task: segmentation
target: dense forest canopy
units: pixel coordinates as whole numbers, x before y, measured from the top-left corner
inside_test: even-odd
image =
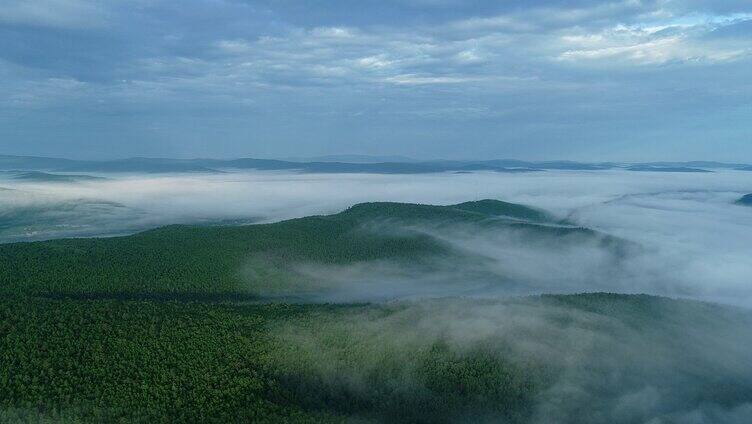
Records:
[[[382,422],[633,423],[657,419],[667,423],[682,423],[695,416],[706,422],[743,423],[752,401],[752,340],[749,333],[752,317],[748,310],[644,295],[593,294],[489,297],[489,293],[514,294],[514,259],[502,273],[481,249],[468,248],[456,234],[480,234],[497,244],[506,238],[510,245],[544,246],[551,255],[586,246],[607,253],[595,264],[612,272],[640,247],[626,241],[577,226],[537,209],[491,199],[448,206],[383,203],[359,204],[333,215],[315,216],[269,224],[233,226],[170,226],[123,237],[55,240],[0,245],[0,420],[10,422]],[[379,291],[387,302],[356,301]]]

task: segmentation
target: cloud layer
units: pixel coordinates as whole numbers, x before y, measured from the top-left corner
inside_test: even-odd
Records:
[[[496,2],[414,1],[360,2],[356,12],[348,2],[332,2],[314,7],[286,1],[145,1],[47,0],[33,3],[12,0],[0,13],[0,112],[0,149],[7,153],[52,154],[79,157],[139,155],[231,156],[236,155],[294,156],[333,153],[397,153],[423,157],[515,156],[524,158],[693,159],[709,157],[728,160],[744,155],[751,161],[749,115],[752,11],[747,2],[673,1],[536,1],[517,6]]]
[[[531,241],[524,233],[480,232],[457,228],[453,231],[422,228],[418,230],[440,237],[457,248],[485,258],[482,268],[471,270],[482,276],[459,288],[469,293],[484,289],[483,279],[491,275],[525,282],[513,293],[595,291],[644,292],[746,305],[752,305],[752,290],[748,283],[752,268],[748,259],[752,237],[752,209],[733,204],[741,195],[752,191],[752,174],[739,171],[724,171],[712,173],[661,173],[617,171],[577,172],[549,171],[523,174],[472,173],[468,174],[384,175],[350,174],[345,175],[260,172],[184,176],[119,176],[112,179],[69,183],[39,183],[4,180],[0,186],[13,190],[0,190],[0,236],[6,241],[81,235],[111,235],[175,223],[214,223],[224,221],[272,221],[315,214],[338,212],[353,204],[368,201],[396,201],[437,204],[453,204],[471,200],[492,198],[539,207],[586,227],[629,240],[641,246],[641,252],[614,266],[612,257],[592,242],[579,241],[560,246]],[[420,270],[405,269],[391,264],[363,264],[353,268],[323,269],[301,264],[300,272],[353,289],[342,297],[375,296],[372,289],[390,284],[403,292],[380,293],[387,297],[419,294],[440,288],[446,293],[456,293],[458,275],[471,275],[467,270],[437,263],[435,275],[423,276]],[[375,266],[387,282],[373,280]],[[416,282],[407,290],[404,285],[406,281]]]

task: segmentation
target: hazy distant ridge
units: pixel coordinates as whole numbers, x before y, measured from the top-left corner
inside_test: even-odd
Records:
[[[320,161],[302,161],[248,158],[228,159],[182,159],[160,158],[134,158],[100,161],[21,156],[0,156],[0,170],[44,171],[53,172],[87,172],[176,173],[191,172],[208,173],[234,169],[277,170],[295,170],[314,173],[365,173],[388,174],[420,174],[427,173],[484,171],[499,172],[527,172],[547,170],[579,170],[594,171],[614,169],[624,169],[632,171],[665,172],[711,172],[716,169],[752,170],[752,165],[714,162],[667,162],[637,163],[554,161],[526,161],[507,159],[500,159],[476,161],[468,160],[448,160],[410,161],[406,158],[390,161],[369,161],[367,156],[350,155],[322,157]],[[350,159],[351,161],[340,161],[334,159]],[[373,157],[380,160],[385,157]]]

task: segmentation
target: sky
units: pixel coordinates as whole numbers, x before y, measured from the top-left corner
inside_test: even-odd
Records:
[[[402,155],[423,159],[469,159],[492,158],[647,161],[652,160],[710,160],[752,162],[752,3],[748,0],[532,0],[524,2],[469,0],[368,0],[354,1],[254,0],[5,0],[0,8],[0,153],[97,159],[137,156],[168,157],[304,157],[335,154]]]

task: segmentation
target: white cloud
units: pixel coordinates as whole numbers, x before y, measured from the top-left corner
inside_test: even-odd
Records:
[[[501,15],[490,17],[478,17],[457,21],[450,24],[449,28],[456,30],[473,32],[478,31],[533,31],[538,29],[536,23],[528,20],[521,19],[508,15]]]
[[[475,49],[471,49],[467,50],[463,50],[455,55],[457,61],[463,63],[478,63],[482,62],[486,60],[484,56],[479,52]]]
[[[381,69],[390,67],[395,63],[392,61],[387,59],[386,55],[379,55],[364,57],[357,59],[356,64],[361,67],[371,69]]]
[[[244,40],[222,40],[216,43],[218,49],[224,52],[234,54],[246,53],[251,49],[251,45]]]
[[[562,53],[559,57],[564,60],[593,59],[601,59],[619,57],[642,64],[648,64],[663,63],[673,59],[678,59],[687,60],[691,58],[686,55],[686,50],[682,48],[681,39],[678,37],[670,37],[657,40],[631,45],[586,49],[587,50],[569,50]]]
[[[417,85],[440,84],[456,84],[471,81],[477,81],[477,79],[464,77],[442,76],[430,76],[414,74],[403,74],[385,78],[384,81],[400,85]]]
[[[253,25],[257,8],[230,9],[229,2],[196,1],[195,6],[217,6],[216,19],[199,19],[200,12],[168,15],[169,4],[141,1],[141,8],[112,7],[124,1],[46,0],[24,2],[11,0],[0,6],[0,20],[72,27],[94,22],[112,23],[110,33],[78,48],[69,44],[70,53],[48,52],[34,42],[55,31],[0,43],[1,59],[22,65],[10,71],[1,61],[3,106],[76,104],[66,111],[88,113],[85,105],[105,101],[150,120],[146,115],[174,116],[191,113],[190,108],[238,109],[226,116],[244,116],[250,103],[265,113],[288,113],[304,119],[312,111],[363,111],[363,117],[385,117],[385,109],[402,114],[389,117],[390,125],[402,116],[410,117],[413,133],[404,137],[449,139],[450,135],[434,133],[435,128],[417,129],[419,116],[436,116],[435,110],[471,111],[470,116],[486,115],[485,133],[478,136],[488,150],[499,134],[492,126],[508,128],[503,141],[520,145],[522,137],[559,138],[559,127],[592,126],[601,136],[624,130],[611,131],[599,117],[626,116],[638,102],[658,100],[664,105],[675,101],[699,115],[710,109],[722,114],[725,105],[737,106],[745,90],[741,67],[752,51],[749,38],[742,38],[746,26],[720,30],[750,18],[750,14],[700,15],[661,1],[662,11],[652,2],[611,2],[578,9],[519,6],[506,14],[477,16],[450,22],[441,19],[454,14],[447,9],[431,19],[391,18],[369,26],[344,16],[325,25],[313,18],[286,22],[283,9],[268,25]],[[695,84],[691,78],[670,78],[670,72],[689,67],[698,75],[714,75],[712,87]],[[64,90],[45,81],[50,78],[75,79],[89,83],[85,89]],[[497,111],[515,108],[522,112],[494,123]],[[721,66],[738,66],[727,79],[717,78]],[[631,67],[639,66],[642,73],[638,85]],[[343,137],[375,138],[374,132]],[[700,98],[715,105],[697,108]],[[278,138],[291,139],[291,134],[275,134]],[[147,22],[167,24],[141,27]],[[595,139],[594,133],[584,133],[585,138]],[[610,67],[624,72],[603,72]],[[673,99],[669,91],[683,94]],[[574,145],[578,134],[568,137]],[[499,152],[507,151],[499,140]],[[110,40],[117,44],[107,51]],[[472,16],[463,8],[461,16]],[[588,109],[587,115],[576,112]]]
[[[701,19],[696,16],[677,17],[661,22],[655,22],[636,25],[626,25],[620,24],[594,32],[589,32],[578,29],[569,30],[560,36],[558,43],[563,49],[556,58],[562,60],[583,63],[590,61],[609,61],[614,64],[660,65],[669,62],[698,62],[711,63],[731,61],[745,57],[752,53],[752,42],[733,43],[727,40],[716,42],[706,40],[703,36],[720,27],[738,22],[741,15],[708,17]]]
[[[356,36],[357,31],[351,28],[339,27],[318,27],[311,30],[311,35],[322,38],[339,39],[350,39]]]
[[[299,28],[272,37],[266,36],[253,40],[242,39],[222,40],[214,44],[218,52],[231,55],[221,66],[209,67],[220,73],[219,78],[272,80],[271,85],[285,85],[287,80],[294,80],[297,85],[320,85],[323,81],[338,82],[367,86],[377,83],[400,85],[426,85],[467,83],[481,81],[481,76],[467,74],[458,69],[464,66],[485,63],[491,57],[482,46],[498,47],[499,41],[492,37],[448,42],[437,37],[413,31],[399,32],[369,31],[337,27],[319,27],[308,30]],[[177,63],[179,69],[183,64]]]
[[[6,106],[17,109],[38,108],[44,107],[54,104],[59,104],[65,101],[82,100],[97,90],[89,84],[78,80],[74,78],[43,78],[43,79],[28,81],[16,81],[11,90],[7,91],[4,97],[0,98],[0,106]]]
[[[502,85],[508,86],[510,80],[519,77],[500,70],[510,64],[538,67],[567,62],[575,62],[582,66],[612,64],[616,66],[633,65],[659,65],[669,62],[713,63],[738,60],[750,52],[742,43],[707,43],[698,38],[710,30],[747,18],[746,14],[707,17],[674,15],[659,20],[654,14],[650,22],[626,25],[613,21],[614,14],[625,13],[627,17],[646,10],[639,2],[627,0],[598,5],[591,8],[553,10],[549,8],[535,8],[506,15],[473,18],[442,25],[415,27],[410,29],[376,28],[369,29],[340,26],[298,28],[273,36],[262,36],[256,40],[236,39],[218,41],[217,50],[237,57],[213,69],[235,79],[251,79],[269,86],[285,86],[288,79],[298,85],[320,85],[323,81],[367,85],[377,82],[407,86],[454,84],[474,84],[481,81],[500,82],[499,75],[505,75]],[[547,84],[552,90],[558,84]]]

